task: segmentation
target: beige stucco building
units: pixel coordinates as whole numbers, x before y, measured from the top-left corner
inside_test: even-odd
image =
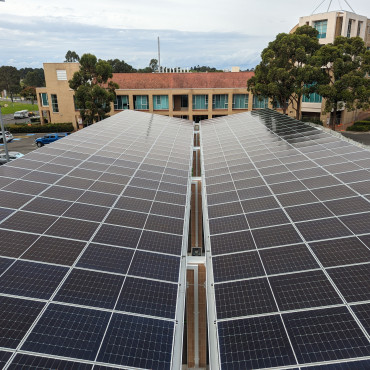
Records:
[[[272,108],[272,104],[266,99],[260,100],[247,91],[247,82],[254,72],[217,72],[211,73],[114,73],[112,80],[120,86],[116,91],[116,100],[111,108],[111,115],[126,109],[131,109],[164,115],[190,119],[195,121],[257,109],[268,107]],[[74,91],[69,88],[68,82],[79,69],[79,63],[44,63],[46,87],[37,88],[37,97],[42,123],[49,122],[55,123],[72,122],[77,129],[79,119],[79,113],[74,104]]]

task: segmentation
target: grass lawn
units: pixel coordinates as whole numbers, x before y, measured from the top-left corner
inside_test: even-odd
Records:
[[[27,104],[16,102],[12,103],[11,101],[2,101],[0,102],[1,108],[1,113],[4,114],[12,114],[17,111],[23,110],[34,111],[38,111],[38,105],[36,104]]]

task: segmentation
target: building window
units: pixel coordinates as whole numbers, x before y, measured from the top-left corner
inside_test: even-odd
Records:
[[[52,108],[53,112],[57,113],[58,112],[59,112],[58,104],[57,95],[55,94],[51,94]]]
[[[234,94],[233,97],[232,108],[235,109],[248,109],[248,105],[249,95],[247,94]]]
[[[169,102],[168,95],[154,95],[153,98],[153,109],[156,110],[168,110],[169,108]]]
[[[48,101],[48,97],[47,93],[41,93],[40,95],[40,99],[43,107],[48,107],[49,105]]]
[[[321,103],[322,101],[322,96],[316,93],[310,93],[308,97],[304,96],[303,95],[302,102],[311,103]]]
[[[129,109],[129,97],[126,95],[117,95],[115,100],[114,103],[114,110],[124,110]]]
[[[137,110],[148,110],[148,96],[146,95],[135,95],[134,98],[134,109]]]
[[[57,76],[57,80],[65,80],[66,82],[67,78],[67,75],[66,70],[56,70]]]
[[[348,23],[347,34],[347,38],[350,38],[351,36],[352,23],[355,21],[353,19],[349,19]]]
[[[193,109],[196,110],[208,109],[208,95],[193,95],[192,101]]]
[[[326,38],[327,26],[327,20],[319,20],[321,21],[317,21],[313,22],[314,29],[315,28],[318,32],[318,36],[317,36],[319,39],[324,38]]]
[[[358,38],[360,35],[363,22],[362,21],[358,21],[357,34]]]
[[[268,108],[268,98],[259,96],[258,95],[254,95],[253,98],[253,108],[255,109],[259,109]]]
[[[212,108],[215,109],[228,109],[228,94],[216,94],[212,96]]]

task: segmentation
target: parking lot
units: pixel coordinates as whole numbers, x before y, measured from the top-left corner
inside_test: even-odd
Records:
[[[26,154],[38,148],[34,142],[36,138],[41,137],[45,135],[44,133],[38,133],[36,134],[13,134],[14,138],[12,142],[7,143],[9,151],[13,151],[23,153],[21,154]],[[4,151],[4,144],[0,144],[0,152]]]

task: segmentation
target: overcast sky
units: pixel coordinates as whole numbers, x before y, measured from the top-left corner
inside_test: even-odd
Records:
[[[208,65],[223,69],[238,65],[244,69],[253,67],[258,64],[261,51],[279,32],[287,32],[298,23],[299,16],[310,15],[323,0],[304,1],[290,0],[163,0],[26,0],[6,0],[0,3],[0,65],[12,65],[18,67],[41,67],[43,62],[63,62],[67,50],[74,50],[80,55],[91,52],[101,59],[122,59],[137,68],[146,67],[152,58],[157,58],[157,36],[161,37],[161,64],[170,67],[190,67],[196,65]],[[356,13],[370,17],[370,2],[366,0],[347,0]],[[345,1],[333,0],[330,10],[350,10]],[[326,0],[316,12],[326,12],[330,1]]]

